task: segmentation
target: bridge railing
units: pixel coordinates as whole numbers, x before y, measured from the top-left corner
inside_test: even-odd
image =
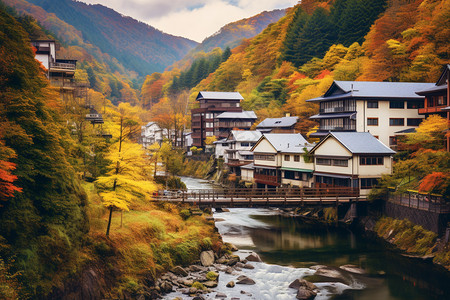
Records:
[[[171,190],[159,191],[157,195],[153,195],[155,200],[189,201],[214,201],[220,199],[225,199],[246,201],[252,201],[252,199],[264,199],[273,201],[282,199],[286,201],[289,199],[295,199],[300,200],[304,199],[341,198],[357,198],[360,196],[358,188],[336,187],[330,187],[328,188],[280,188],[272,190],[240,188],[219,190],[191,190],[187,191],[177,190]]]

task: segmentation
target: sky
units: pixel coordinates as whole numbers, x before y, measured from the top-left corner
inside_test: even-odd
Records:
[[[210,36],[219,30],[222,26],[235,21],[253,16],[263,11],[268,11],[276,9],[291,7],[297,4],[298,0],[78,0],[90,4],[101,4],[117,11],[122,14],[146,23],[166,33],[191,39],[198,42],[203,41],[206,37]]]

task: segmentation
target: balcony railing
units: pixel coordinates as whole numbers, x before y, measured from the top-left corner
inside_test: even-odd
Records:
[[[438,113],[441,112],[441,109],[446,107],[446,105],[441,105],[443,106],[438,106],[430,107],[420,108],[418,109],[418,113],[421,114]]]
[[[271,175],[259,174],[255,173],[254,176],[255,181],[262,183],[273,185],[279,185],[280,183],[280,178],[277,176]]]
[[[337,126],[323,125],[319,127],[319,131],[355,131],[356,129],[356,125],[349,125]]]
[[[50,69],[59,69],[70,70],[74,70],[76,69],[76,65],[75,64],[67,63],[58,63],[54,62],[56,63],[50,63]]]

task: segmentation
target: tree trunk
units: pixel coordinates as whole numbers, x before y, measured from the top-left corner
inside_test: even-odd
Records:
[[[112,218],[113,207],[111,205],[109,208],[110,210],[108,223],[107,227],[106,236],[109,237],[110,228],[111,224]]]

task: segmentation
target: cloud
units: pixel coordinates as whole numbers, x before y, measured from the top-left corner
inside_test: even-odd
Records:
[[[163,31],[174,35],[186,37],[200,42],[207,37],[218,31],[223,26],[231,22],[250,17],[263,11],[289,7],[296,4],[298,0],[261,0],[257,1],[251,0],[80,0],[89,4],[99,3],[114,9],[122,14],[127,15],[144,22]]]

